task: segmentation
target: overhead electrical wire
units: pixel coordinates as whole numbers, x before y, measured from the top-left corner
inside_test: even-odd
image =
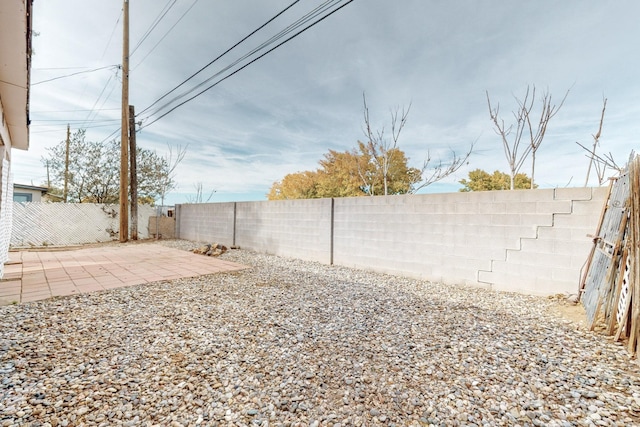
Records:
[[[168,108],[173,104],[188,96],[247,59],[272,45],[306,24],[306,26],[270,48],[240,67],[191,96],[175,105],[151,121],[139,127],[138,132],[163,118],[180,107],[196,98],[298,36],[354,1],[350,0],[337,7],[344,0],[328,0],[304,15],[291,24],[232,63],[196,85],[192,88],[174,97],[157,108],[153,107],[190,81],[220,59],[280,16],[301,0],[296,0],[285,8],[186,79],[141,111],[138,116],[148,113],[142,121],[148,120],[154,115]],[[139,48],[175,4],[177,0],[169,0],[133,50],[132,54]],[[145,56],[138,64],[142,63],[195,5],[200,0],[195,0],[191,5]],[[100,120],[90,119],[92,114],[104,110],[95,108],[110,82],[113,75],[105,85],[89,114],[83,123],[90,122],[106,122],[111,120]],[[112,65],[75,73],[35,83],[39,84],[58,79],[114,67],[120,69],[120,65]],[[120,126],[100,142],[104,143],[120,131]],[[94,126],[83,126],[84,128],[103,127],[113,125],[96,125]],[[102,104],[106,103],[106,98]]]
[[[183,105],[198,97],[223,81],[239,72],[255,62],[298,36],[351,3],[354,0],[349,0],[340,6],[332,10],[314,21],[294,34],[253,59],[239,68],[192,96],[174,106],[150,122],[140,127],[140,130],[147,127],[161,119]],[[176,97],[170,101],[157,108],[142,121],[148,120],[153,114],[157,113],[179,99],[193,92],[197,88],[201,87],[205,83],[211,80],[239,62],[247,58],[262,49],[275,42],[310,20],[317,17],[334,5],[324,6],[328,3],[337,3],[328,1],[324,5],[318,7],[301,18],[276,35],[253,50],[248,54],[243,56],[241,60],[236,61],[230,66],[217,73],[213,76],[198,85],[193,89]],[[148,112],[151,107],[177,88],[185,83],[186,80],[154,103],[142,111]],[[192,78],[191,76],[187,81]]]
[[[268,40],[241,57],[226,67],[192,88],[175,97],[161,106],[156,108],[154,113],[156,113],[194,92],[207,83],[227,71],[234,67],[251,56],[283,37],[310,20],[329,9],[337,3],[343,0],[328,0],[314,9],[292,24],[291,24]]]
[[[286,7],[270,19],[260,26],[251,32],[221,54],[201,68],[165,94],[159,98],[139,113],[137,114],[143,114],[163,99],[181,87],[196,76],[219,60],[221,58],[259,31],[276,19],[300,1],[301,0],[296,0]]]
[[[200,0],[194,0],[191,5],[180,17],[165,33],[160,39],[147,53],[131,70],[134,70],[144,62],[144,61],[158,46],[171,32],[182,20],[187,14],[196,4]]]
[[[64,125],[42,125],[56,129],[44,130],[33,130],[29,133],[39,134],[48,133],[55,133],[53,132],[59,133],[67,128],[66,122]],[[88,129],[108,127],[112,127],[112,124],[98,124],[100,125],[88,126],[81,129]],[[101,143],[105,143],[106,139],[101,142]],[[120,131],[119,127],[116,132]],[[111,134],[112,136],[115,132]]]
[[[108,41],[102,54],[101,59],[103,59],[110,45],[121,18],[123,14],[123,10],[121,9],[120,15],[119,15],[113,28],[110,36]]]
[[[108,109],[93,110],[91,109],[84,109],[62,110],[31,110],[30,113],[33,114],[40,114],[63,113],[75,113],[80,112],[103,111],[120,111],[120,108],[110,108]]]
[[[60,70],[85,70],[90,67],[39,67],[37,68],[32,68],[32,71],[41,71]]]
[[[57,119],[33,119],[32,121],[33,123],[29,126],[50,126],[46,123],[42,124],[38,124],[41,122],[50,122],[67,123],[71,124],[72,123],[83,123],[85,120],[77,120]],[[98,120],[93,120],[92,123],[111,122],[116,122],[122,119],[100,119]]]
[[[133,48],[129,56],[133,56],[133,55],[141,45],[149,36],[152,32],[157,26],[164,18],[171,9],[176,4],[177,0],[169,0],[159,14],[155,19],[150,26],[145,32],[134,48]]]
[[[31,84],[31,86],[39,85],[40,84],[49,82],[82,74],[94,72],[110,68],[118,68],[121,66],[117,65],[109,65],[107,66],[99,67],[97,68],[73,73],[44,80],[37,82]]]
[[[102,144],[121,131],[121,126],[120,126],[110,134],[101,141],[100,144]]]
[[[103,100],[99,108],[96,108],[97,105],[105,91],[113,79],[114,75],[117,79],[118,72],[119,68],[115,74],[112,74],[106,83],[91,109],[84,121],[83,125],[80,127],[84,127],[84,124],[92,120],[92,114],[95,119],[97,111],[102,109],[102,108],[113,92],[116,86],[117,85],[112,85],[111,90],[107,96]]]

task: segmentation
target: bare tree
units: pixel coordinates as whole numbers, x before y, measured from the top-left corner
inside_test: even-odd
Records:
[[[208,203],[211,199],[216,191],[215,189],[210,191],[209,195],[205,200],[204,196],[203,183],[199,182],[194,185],[196,192],[195,196],[187,196],[187,202],[196,204],[199,203]]]
[[[494,123],[495,131],[501,138],[503,147],[510,171],[511,189],[514,189],[514,178],[530,155],[532,159],[531,182],[531,188],[535,188],[534,178],[536,157],[537,151],[541,145],[546,134],[549,122],[557,113],[563,105],[569,93],[568,90],[558,106],[552,104],[552,97],[547,91],[542,96],[540,117],[537,122],[532,121],[534,107],[536,96],[535,84],[532,88],[528,86],[523,99],[515,98],[518,104],[518,109],[513,112],[515,123],[508,126],[499,116],[499,104],[492,108],[488,90],[486,95],[491,119]],[[522,141],[526,130],[528,137],[527,143]]]
[[[161,206],[164,206],[165,195],[176,187],[175,177],[176,169],[184,158],[187,152],[188,145],[183,148],[180,144],[175,150],[175,153],[172,145],[168,145],[168,154],[163,159],[165,166],[160,172],[161,176],[159,178],[160,184],[159,189],[159,193],[161,200]]]
[[[594,141],[592,149],[589,157],[590,159],[584,186],[586,187],[588,185],[591,169],[594,163],[596,154],[596,149],[599,145],[599,141],[601,134],[603,123],[606,107],[607,99],[603,97],[603,106],[598,130],[596,134],[592,136]],[[596,162],[595,166],[596,172],[598,179],[599,185],[602,185],[604,181],[604,176],[606,168],[606,163]]]
[[[575,142],[582,148],[589,153],[588,157],[593,160],[593,164],[596,169],[599,185],[603,185],[606,180],[605,175],[607,169],[615,171],[618,173],[622,173],[626,167],[622,166],[619,166],[615,160],[610,152],[601,156],[595,153],[590,149],[586,147],[578,142]]]
[[[603,107],[600,120],[598,132],[594,135],[592,135],[594,142],[593,147],[590,149],[586,147],[578,142],[575,142],[588,153],[589,160],[589,166],[585,183],[585,187],[588,183],[591,167],[593,166],[595,169],[599,185],[603,185],[607,181],[606,172],[608,170],[612,170],[622,174],[625,166],[619,166],[615,160],[611,152],[601,155],[596,154],[596,150],[599,145],[603,123],[604,116],[606,108],[607,99],[603,97]]]
[[[364,132],[367,139],[366,147],[372,162],[376,163],[377,168],[382,174],[384,195],[388,194],[389,171],[393,161],[392,155],[399,153],[398,146],[399,137],[406,124],[411,105],[405,109],[397,107],[390,111],[391,117],[391,139],[385,138],[385,129],[373,131],[371,125],[365,94],[363,92],[364,114]],[[468,159],[474,148],[475,141],[463,155],[459,155],[451,149],[451,158],[446,162],[440,161],[434,166],[429,149],[421,168],[412,168],[408,171],[411,176],[411,189],[409,193],[413,194],[422,188],[439,181],[454,173],[464,165],[468,163]],[[359,167],[359,173],[366,189],[372,187],[370,176]]]
[[[462,155],[458,155],[454,150],[451,150],[451,156],[448,162],[444,164],[443,160],[439,160],[437,165],[433,166],[431,156],[429,150],[427,150],[427,155],[423,163],[423,165],[419,170],[419,174],[422,179],[413,186],[412,193],[416,192],[420,189],[439,181],[454,173],[463,166],[468,164],[468,159],[472,153],[477,140],[470,144],[469,150]]]
[[[397,148],[399,138],[403,128],[406,124],[411,106],[411,103],[407,109],[403,107],[401,113],[399,107],[391,111],[391,140],[385,137],[385,131],[384,127],[380,130],[374,132],[371,127],[368,108],[365,95],[363,92],[364,116],[364,132],[367,138],[366,146],[371,156],[371,161],[377,163],[377,169],[381,171],[383,183],[384,195],[388,195],[388,187],[389,169],[392,162],[392,157]],[[363,179],[366,187],[368,183],[362,172],[360,172],[361,178]]]

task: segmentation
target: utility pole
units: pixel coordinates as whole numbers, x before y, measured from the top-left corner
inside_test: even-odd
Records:
[[[68,123],[67,130],[66,144],[65,161],[65,167],[64,184],[64,188],[63,193],[64,203],[67,203],[68,199],[68,181],[69,161],[70,139],[70,126]],[[47,165],[48,168],[48,162]]]
[[[129,139],[130,173],[131,212],[131,240],[138,240],[138,208],[137,185],[137,155],[136,140],[135,117],[135,111],[134,106],[130,105],[129,108]]]
[[[128,238],[128,155],[129,125],[128,121],[129,103],[128,99],[129,91],[129,0],[123,0],[123,47],[122,70],[122,101],[121,140],[120,179],[120,209],[119,214],[120,218],[119,239],[121,243],[127,242]]]

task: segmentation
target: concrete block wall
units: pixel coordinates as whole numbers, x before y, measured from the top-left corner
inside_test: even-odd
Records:
[[[148,228],[149,232],[148,234],[151,238],[174,239],[175,237],[175,218],[162,216],[161,217],[153,216],[149,218]]]
[[[236,244],[244,248],[280,255],[449,283],[476,285],[495,289],[541,295],[576,291],[581,267],[591,247],[591,240],[586,234],[594,233],[607,189],[576,188],[439,194],[236,203],[235,230]],[[195,224],[199,230],[229,230],[221,225],[206,225],[208,215],[200,215],[215,208],[192,204],[187,216],[181,206],[178,210],[179,237],[193,240]],[[221,241],[221,234],[204,240]]]
[[[550,205],[548,210],[553,211],[553,224],[538,225],[536,237],[522,237],[519,247],[507,249],[504,258],[492,260],[491,270],[479,271],[479,281],[491,285],[494,289],[512,291],[540,295],[547,295],[561,293],[577,293],[579,285],[580,273],[592,246],[592,239],[588,236],[596,232],[597,223],[607,194],[607,188],[578,188],[554,189],[553,196],[555,205]],[[553,208],[561,203],[569,204],[570,210]],[[538,211],[546,207],[542,203],[537,206]]]
[[[493,283],[503,277],[497,275],[480,277],[480,273],[492,272],[495,260],[504,260],[509,251],[520,250],[522,239],[536,239],[538,227],[552,227],[555,213],[571,214],[572,200],[556,200],[554,189],[529,191],[502,191],[400,196],[372,198],[335,199],[334,250],[334,263],[346,266],[371,269],[392,274],[401,274],[436,281],[474,285],[486,285],[512,291],[510,283]],[[585,237],[583,243],[589,244]]]
[[[332,199],[308,199],[306,200],[288,200],[265,202],[237,202],[236,207],[236,244],[240,247],[271,254],[325,263],[331,263],[331,221]]]
[[[183,239],[199,242],[219,243],[228,246],[234,245],[235,209],[235,202],[223,203],[185,204],[176,206],[176,236]]]

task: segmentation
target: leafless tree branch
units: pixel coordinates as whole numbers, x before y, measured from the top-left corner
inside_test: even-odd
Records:
[[[536,88],[528,86],[523,99],[515,98],[519,108],[513,112],[515,125],[506,126],[504,120],[499,118],[499,103],[494,108],[491,103],[488,91],[485,91],[491,120],[494,125],[494,130],[501,138],[505,155],[510,171],[511,189],[514,189],[515,177],[522,167],[527,158],[532,155],[531,188],[535,188],[534,178],[536,154],[545,136],[549,122],[557,113],[563,105],[569,93],[568,90],[558,106],[552,104],[552,97],[548,92],[544,93],[541,100],[542,106],[539,120],[535,125],[532,116],[536,98]],[[526,130],[529,138],[528,144],[524,146],[522,138]]]
[[[596,149],[599,145],[599,140],[601,135],[603,123],[606,107],[607,99],[603,97],[603,106],[598,130],[596,134],[592,136],[594,141],[592,149],[590,152],[590,156],[589,164],[585,181],[585,187],[588,185],[591,169],[594,164],[594,157],[596,153]],[[595,164],[596,174],[598,178],[599,185],[603,184],[605,179],[604,177],[606,169],[606,163],[596,162]]]
[[[413,194],[422,188],[439,181],[454,173],[468,163],[469,158],[477,141],[476,139],[471,145],[468,151],[462,155],[458,155],[452,148],[450,161],[446,164],[440,159],[435,167],[431,167],[431,173],[426,176],[425,175],[430,168],[432,159],[429,150],[420,170],[422,181],[411,190]]]

